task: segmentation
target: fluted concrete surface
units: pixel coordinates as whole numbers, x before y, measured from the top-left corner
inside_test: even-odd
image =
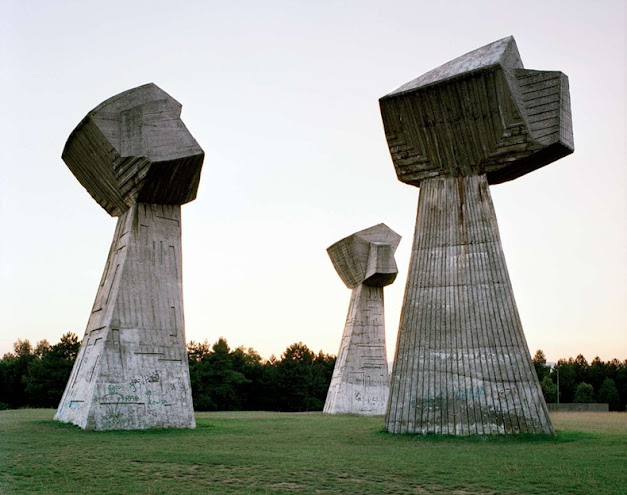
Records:
[[[399,180],[421,188],[413,250],[402,311],[385,425],[390,432],[437,433],[458,435],[524,432],[554,433],[524,337],[504,259],[488,184],[507,182],[546,165],[574,151],[568,79],[561,71],[525,70],[514,38],[510,36],[481,47],[435,68],[380,99],[381,112],[389,149]]]
[[[396,433],[435,433],[459,435],[527,432],[553,434],[553,429],[533,366],[516,306],[499,235],[497,222],[486,175],[458,178],[448,177],[421,181],[421,186],[415,235],[391,381],[389,402],[385,421],[387,430]]]

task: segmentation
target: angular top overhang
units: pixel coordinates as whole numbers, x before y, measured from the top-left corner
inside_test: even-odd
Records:
[[[512,35],[484,46],[452,60],[403,85],[387,95],[384,98],[420,88],[432,84],[440,82],[477,70],[497,65],[510,70],[518,68],[524,68],[515,40]]]
[[[407,83],[379,100],[387,141],[399,180],[418,187],[421,181],[442,176],[462,176],[486,174],[490,183],[494,184],[514,179],[569,154],[574,151],[568,79],[562,72],[530,70],[524,68],[515,40],[510,36],[465,54]]]
[[[376,287],[383,287],[392,283],[395,279],[398,271],[394,258],[394,254],[402,237],[382,223],[369,228],[362,230],[342,239],[330,246],[327,250],[329,256],[338,274],[347,287],[352,289],[362,283]]]
[[[75,176],[97,202],[112,216],[119,216],[135,202],[162,204],[183,204],[195,199],[199,182],[204,153],[180,118],[181,104],[153,83],[149,83],[111,97],[90,111],[69,136],[61,157]]]

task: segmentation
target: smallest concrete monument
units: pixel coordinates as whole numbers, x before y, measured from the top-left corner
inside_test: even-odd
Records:
[[[324,407],[325,414],[350,413],[366,415],[381,415],[385,413],[389,388],[389,378],[385,342],[383,287],[392,284],[398,272],[394,258],[394,254],[401,237],[384,224],[379,224],[347,237],[330,246],[327,251],[335,268],[342,280],[352,291],[348,314],[332,379]]]

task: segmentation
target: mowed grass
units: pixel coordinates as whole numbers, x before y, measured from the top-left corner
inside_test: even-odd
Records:
[[[0,494],[230,494],[234,493],[267,494],[539,494],[625,494],[627,489],[627,413],[559,413],[552,415],[558,436],[480,437],[459,438],[435,436],[391,435],[382,430],[383,417],[333,416],[316,413],[297,414],[260,412],[198,413],[196,430],[170,430],[87,432],[52,420],[53,410],[0,411]]]

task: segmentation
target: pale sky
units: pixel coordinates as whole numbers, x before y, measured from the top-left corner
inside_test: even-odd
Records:
[[[562,71],[569,75],[576,153],[514,181],[491,187],[509,271],[530,350],[543,349],[550,361],[583,353],[586,358],[627,359],[627,177],[625,155],[625,1],[426,2],[412,1],[135,1],[3,0],[0,9],[2,115],[0,119],[0,213],[3,237],[0,246],[0,356],[19,338],[55,342],[68,330],[83,335],[116,223],[84,190],[60,158],[67,137],[87,112],[111,95],[153,81],[183,105],[182,119],[206,153],[198,198],[183,207],[183,248],[186,339],[213,342],[223,335],[232,347],[253,347],[263,356],[280,355],[290,343],[301,341],[314,350],[337,354],[350,296],[325,253],[328,246],[349,234],[382,222],[403,236],[396,257],[400,275],[385,291],[387,350],[392,360],[413,235],[419,189],[398,182],[384,137],[377,99],[403,84],[449,60],[505,36],[514,35],[526,68]]]

